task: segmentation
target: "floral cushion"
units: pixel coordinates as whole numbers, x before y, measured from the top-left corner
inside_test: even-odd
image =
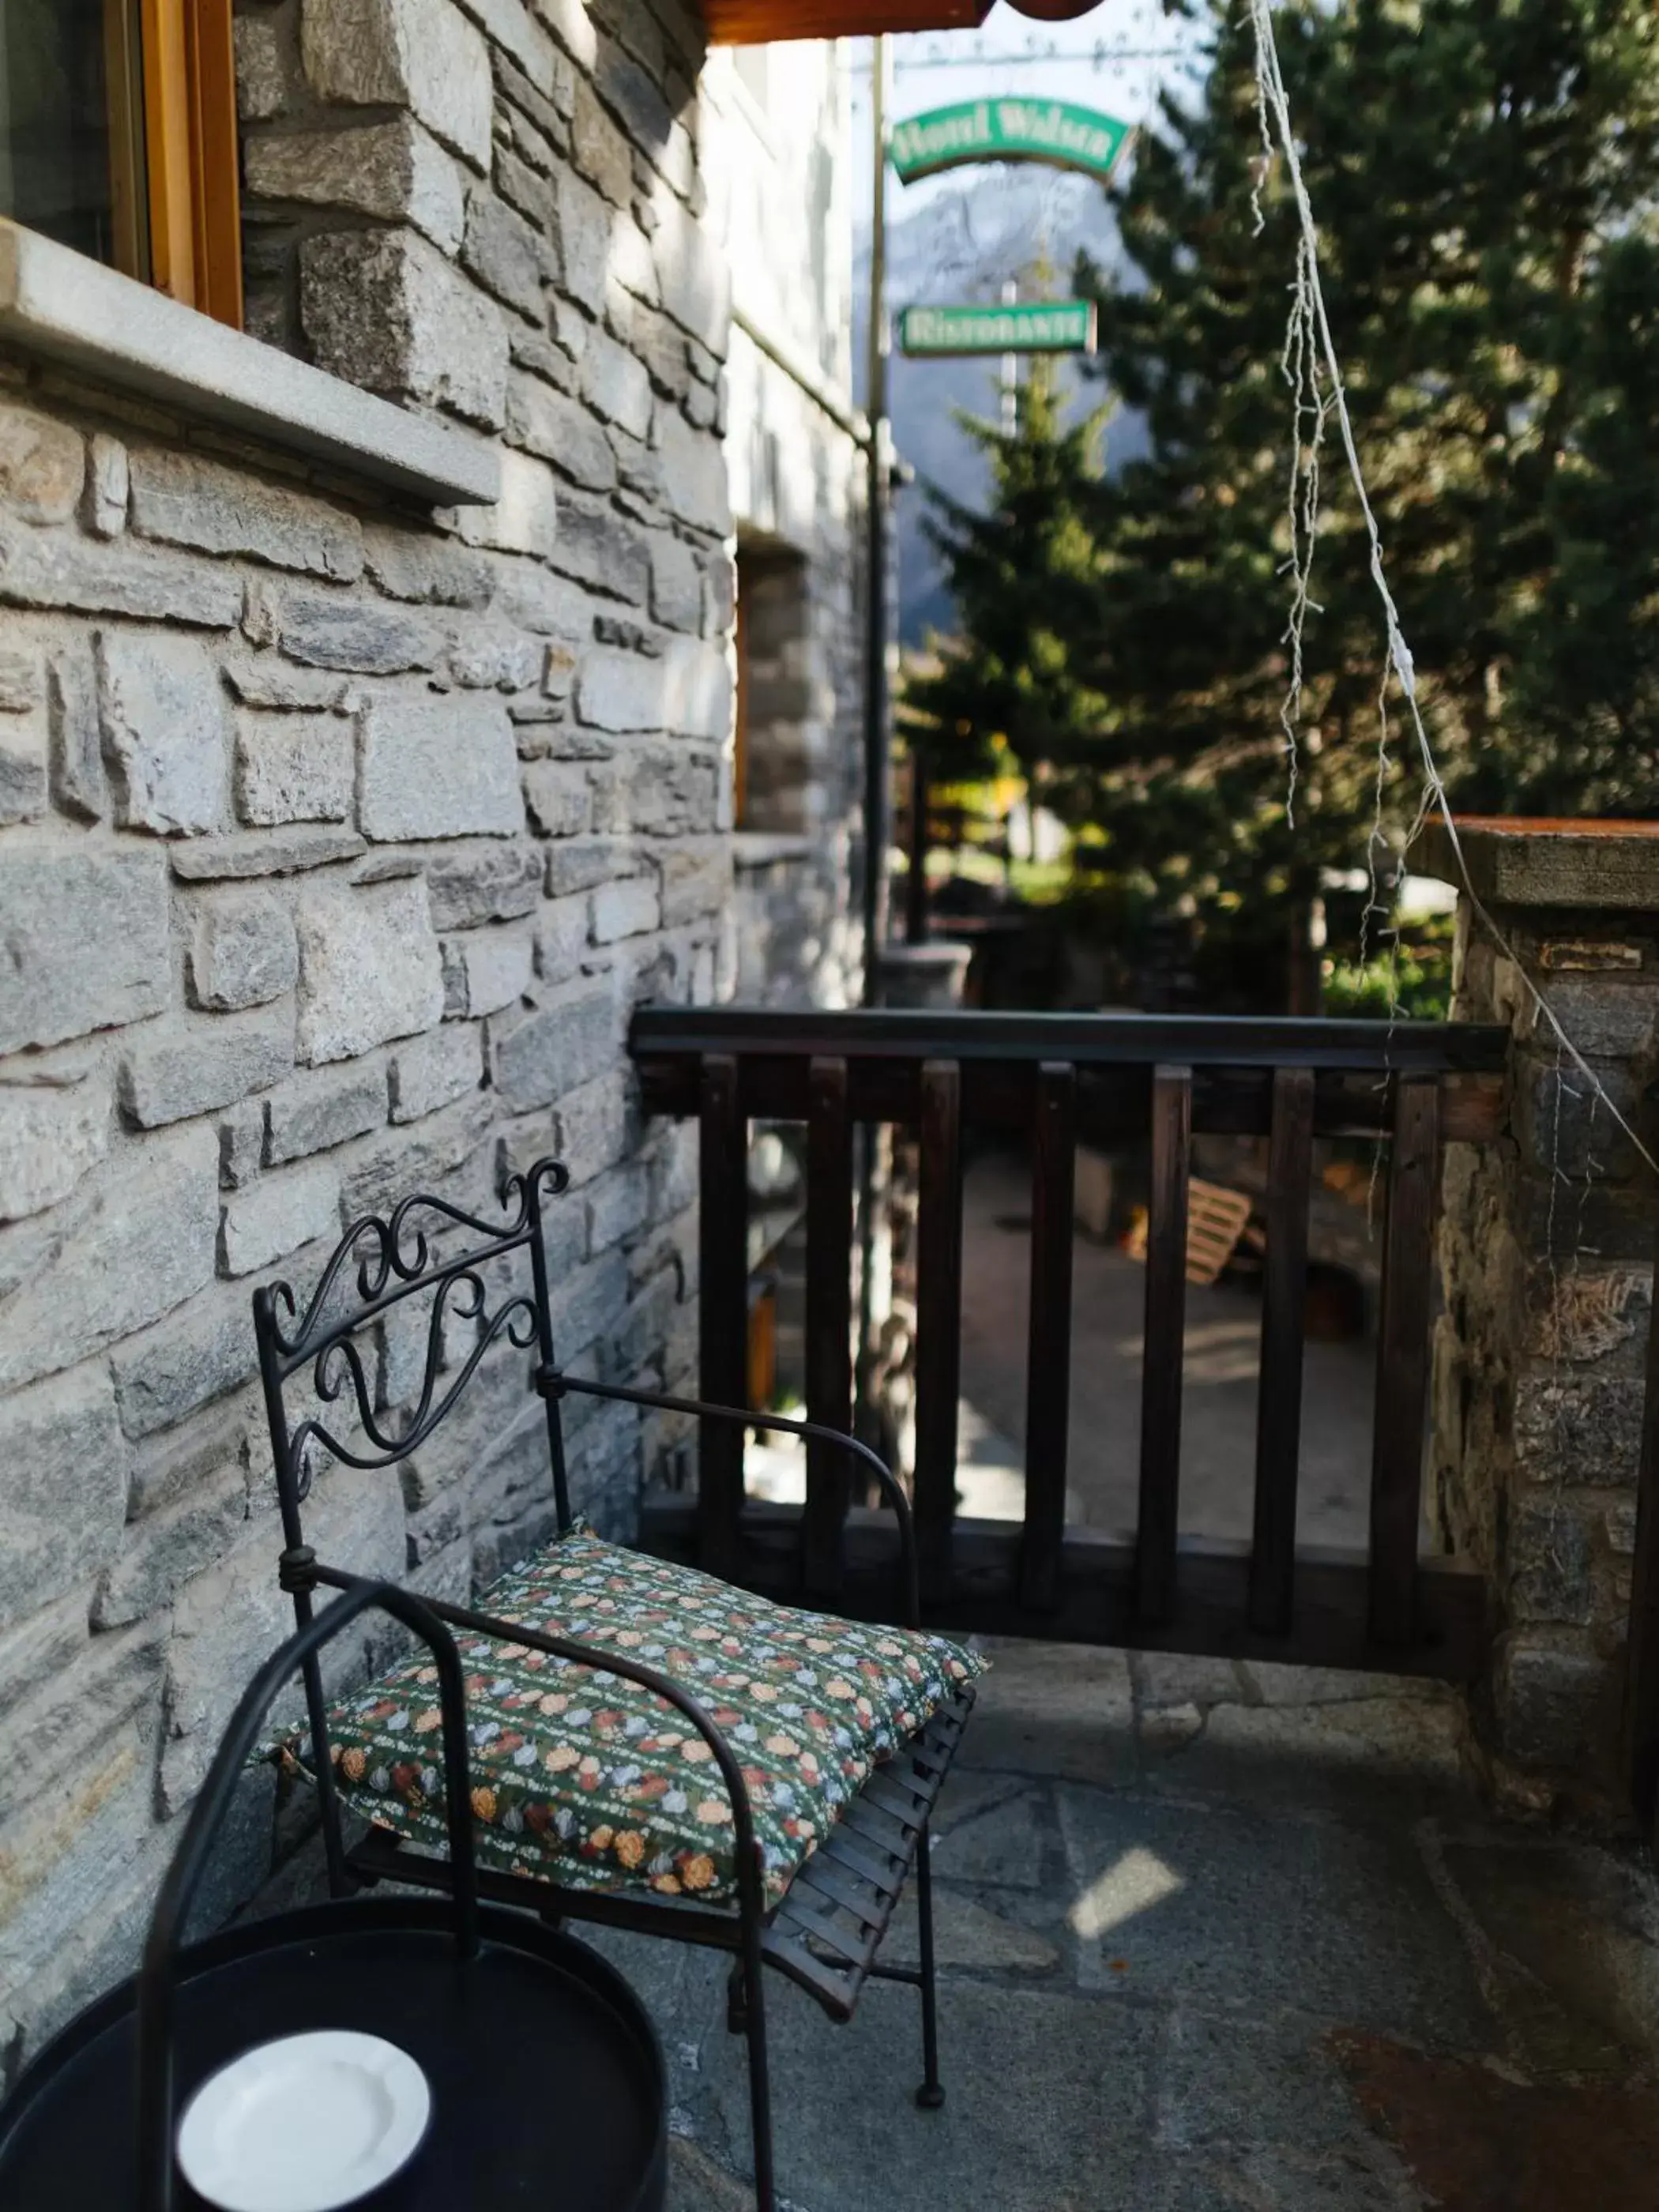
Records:
[[[487,1591],[479,1610],[548,1634],[580,1641],[652,1666],[694,1693],[741,1760],[763,1852],[768,1894],[775,1900],[870,1773],[981,1670],[982,1661],[945,1638],[787,1609],[698,1573],[608,1545],[580,1524]],[[672,1706],[634,1682],[524,1647],[462,1633],[458,1640],[466,1680],[473,1812],[481,1863],[589,1891],[640,1886],[716,1903],[735,1895],[732,1813],[709,1747]],[[330,1717],[331,1756],[343,1800],[375,1824],[423,1845],[445,1841],[436,1669],[422,1653],[338,1705]]]

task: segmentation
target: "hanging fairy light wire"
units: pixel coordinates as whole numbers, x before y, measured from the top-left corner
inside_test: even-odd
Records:
[[[1372,506],[1349,411],[1341,367],[1323,295],[1317,225],[1301,165],[1272,22],[1272,0],[1249,0],[1255,42],[1259,124],[1265,157],[1283,159],[1296,210],[1298,238],[1286,362],[1302,362],[1302,373],[1291,375],[1295,394],[1295,434],[1300,443],[1313,390],[1318,434],[1334,422],[1369,544],[1370,572],[1380,600],[1385,639],[1382,708],[1389,677],[1398,687],[1416,740],[1423,781],[1415,826],[1438,807],[1471,912],[1515,969],[1540,1020],[1649,1168],[1659,1175],[1659,1161],[1632,1126],[1523,966],[1504,933],[1475,890],[1424,712],[1415,666],[1387,576],[1382,532]],[[1299,509],[1292,489],[1293,629],[1298,643],[1318,532],[1317,478]],[[1287,726],[1294,723],[1299,664],[1286,706]],[[1322,361],[1322,380],[1311,367],[1315,356]],[[1261,176],[1254,197],[1260,213]],[[1380,755],[1379,787],[1387,760]],[[1387,746],[1386,717],[1379,742]]]

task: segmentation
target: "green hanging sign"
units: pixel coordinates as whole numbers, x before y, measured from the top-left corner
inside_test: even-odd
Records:
[[[958,356],[1087,352],[1095,349],[1097,307],[1090,301],[989,305],[915,306],[902,311],[898,333],[901,353],[912,358]]]
[[[1106,180],[1131,136],[1129,125],[1101,112],[1066,103],[1009,98],[966,102],[925,112],[896,126],[890,149],[896,173],[904,184],[954,167],[988,161],[1029,161],[1077,170]]]

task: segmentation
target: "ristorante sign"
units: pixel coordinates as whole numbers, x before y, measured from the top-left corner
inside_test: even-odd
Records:
[[[1030,161],[1073,169],[1107,179],[1132,135],[1129,125],[1099,112],[1058,101],[1036,101],[1011,97],[967,102],[925,112],[898,125],[892,134],[891,156],[897,176],[905,183],[955,167],[988,161]]]
[[[1096,340],[1096,307],[1091,301],[1060,301],[984,306],[913,306],[902,311],[898,326],[901,351],[908,356],[945,356],[982,354],[1060,353],[1093,350]]]

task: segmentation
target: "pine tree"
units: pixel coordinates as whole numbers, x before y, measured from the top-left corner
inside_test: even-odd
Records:
[[[984,514],[933,488],[928,533],[945,558],[961,623],[961,636],[943,645],[939,671],[907,687],[902,725],[913,743],[925,743],[934,781],[969,781],[1012,763],[1030,783],[1040,784],[1090,752],[1106,711],[1103,697],[1077,682],[1074,640],[1086,633],[1097,609],[1097,554],[1083,504],[1097,477],[1104,407],[1069,426],[1050,362],[1038,356],[1021,392],[1015,430],[964,416],[963,427],[991,465],[990,510]]]
[[[1309,4],[1277,10],[1276,32],[1320,232],[1323,281],[1368,481],[1442,763],[1454,787],[1510,805],[1536,792],[1540,711],[1558,723],[1574,713],[1570,689],[1537,667],[1538,605],[1576,550],[1563,539],[1562,465],[1576,447],[1595,368],[1583,335],[1607,272],[1601,248],[1612,227],[1650,206],[1656,180],[1651,16],[1633,0],[1355,0],[1335,11]],[[1297,231],[1280,163],[1260,172],[1252,35],[1243,8],[1214,9],[1213,60],[1201,101],[1167,102],[1121,206],[1124,244],[1146,283],[1103,299],[1104,369],[1126,401],[1147,408],[1153,450],[1103,501],[1099,527],[1121,587],[1110,592],[1096,675],[1168,781],[1201,784],[1227,811],[1194,859],[1200,902],[1303,904],[1326,871],[1364,864],[1376,806],[1382,623],[1360,519],[1334,438],[1327,437],[1294,805],[1278,721],[1288,679],[1279,637],[1286,580],[1270,574],[1290,554],[1289,393],[1279,349]],[[1399,755],[1381,795],[1396,835],[1414,810],[1420,787],[1415,759]],[[1583,774],[1553,778],[1560,803],[1634,796],[1627,782]]]
[[[1289,0],[1274,23],[1321,239],[1323,283],[1358,439],[1437,754],[1459,803],[1495,810],[1650,809],[1659,736],[1659,33],[1644,0]],[[1378,804],[1395,842],[1417,808],[1421,781],[1395,703],[1394,754],[1379,787],[1377,700],[1385,641],[1361,520],[1334,437],[1328,430],[1292,789],[1285,728],[1291,505],[1309,487],[1292,473],[1292,396],[1281,359],[1297,233],[1280,161],[1262,162],[1249,21],[1241,0],[1186,0],[1207,45],[1202,79],[1165,100],[1116,199],[1131,279],[1113,286],[1085,264],[1078,279],[1101,301],[1101,373],[1115,399],[1145,415],[1151,450],[1110,479],[1084,465],[1051,417],[1031,453],[997,452],[999,487],[1039,466],[1066,523],[1066,590],[1049,590],[1036,515],[949,516],[946,553],[967,583],[957,696],[970,729],[975,694],[1015,719],[993,678],[1040,665],[1042,706],[1021,757],[1044,760],[1057,803],[1091,830],[1085,852],[1162,905],[1265,940],[1297,933],[1328,872],[1365,866]]]
[[[1570,332],[1566,374],[1592,395],[1545,489],[1542,523],[1555,556],[1534,598],[1518,612],[1513,627],[1514,658],[1500,776],[1476,761],[1464,782],[1468,805],[1478,810],[1510,801],[1535,813],[1652,814],[1659,806],[1659,240],[1629,234],[1607,246]]]

